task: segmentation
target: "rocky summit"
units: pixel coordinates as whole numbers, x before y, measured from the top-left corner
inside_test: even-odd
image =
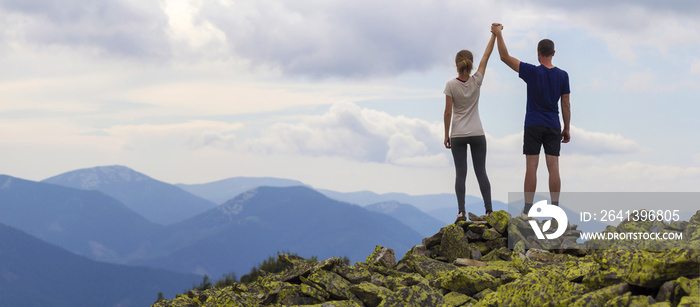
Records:
[[[299,257],[282,254],[277,259],[288,267],[283,273],[262,275],[254,282],[204,290],[192,290],[171,300],[162,300],[155,303],[155,307],[176,306],[395,306],[700,306],[700,210],[688,221],[655,225],[638,222],[625,222],[616,227],[607,227],[606,232],[624,232],[636,229],[655,229],[683,233],[683,241],[665,247],[642,242],[617,246],[592,240],[582,244],[575,243],[579,233],[574,225],[567,225],[567,231],[555,242],[557,246],[550,246],[535,238],[528,230],[527,222],[510,216],[506,211],[497,211],[485,217],[471,216],[471,220],[448,225],[410,250],[397,262],[392,249],[379,246],[363,261],[350,266],[337,257],[311,263]]]

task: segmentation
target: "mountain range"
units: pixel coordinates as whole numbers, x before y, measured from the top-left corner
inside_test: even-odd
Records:
[[[422,195],[411,195],[403,193],[390,193],[380,194],[369,191],[347,192],[340,192],[324,189],[315,189],[319,192],[333,199],[366,207],[374,204],[390,202],[396,202],[414,207],[419,211],[414,211],[422,217],[429,216],[445,224],[453,223],[457,213],[456,195],[447,193]],[[261,186],[269,186],[282,187],[302,185],[309,187],[301,182],[294,180],[265,177],[261,178],[249,177],[233,177],[228,179],[207,183],[190,185],[184,184],[176,184],[181,188],[202,198],[219,203],[233,198],[246,190]],[[468,211],[481,215],[485,213],[482,199],[467,194],[465,199]],[[508,204],[498,201],[492,201],[493,210],[507,210]],[[406,225],[414,226],[413,222]],[[382,212],[388,214],[391,212]]]
[[[0,175],[0,223],[23,231],[42,240],[55,244],[77,254],[97,260],[123,264],[130,259],[142,257],[149,247],[149,238],[160,232],[163,227],[150,222],[115,199],[97,191],[73,189],[47,183],[30,181],[4,175]]]
[[[192,272],[206,272],[215,276],[232,271],[245,272],[261,260],[280,251],[298,252],[302,257],[347,257],[352,261],[362,261],[366,253],[381,244],[391,245],[404,253],[423,237],[414,230],[390,216],[366,210],[359,206],[333,200],[307,187],[295,186],[291,187],[261,187],[248,191],[210,211],[169,227],[170,233],[169,239],[162,242],[162,249],[167,251],[167,256],[143,261],[138,264],[174,270],[183,269]]]
[[[58,307],[89,306],[148,306],[156,300],[159,292],[166,297],[171,297],[189,288],[195,281],[202,280],[199,275],[176,273],[158,269],[102,263],[74,254],[59,247],[45,242],[14,228],[0,224],[0,301],[2,306],[54,306]]]
[[[413,206],[407,204],[403,204],[396,201],[388,201],[365,206],[364,208],[371,211],[388,215],[400,221],[406,225],[411,225],[413,229],[419,233],[424,237],[428,237],[434,234],[436,229],[439,229],[445,225],[445,223],[431,216],[424,213]]]
[[[233,177],[227,179],[201,184],[176,184],[176,186],[193,194],[218,204],[222,204],[244,192],[262,186],[282,187],[297,186],[306,186],[302,182],[295,180],[266,177]]]
[[[157,224],[166,225],[181,221],[215,207],[219,204],[194,195],[171,184],[156,180],[150,177],[123,166],[116,165],[81,169],[68,172],[43,180],[42,182],[78,189],[99,191],[118,200],[125,205],[148,220]]]
[[[398,252],[405,252],[424,237],[434,233],[447,223],[432,217],[411,203],[421,204],[422,208],[454,209],[454,203],[446,201],[447,193],[428,196],[410,196],[405,194],[344,193],[316,190],[300,182],[286,179],[236,177],[206,184],[192,185],[172,185],[152,178],[123,166],[105,166],[72,171],[37,182],[0,174],[0,223],[28,234],[19,238],[23,240],[30,236],[91,260],[126,265],[164,269],[185,274],[207,274],[213,278],[232,272],[241,276],[261,261],[279,252],[299,253],[303,257],[347,257],[352,261],[363,261],[365,255],[377,245],[390,246]],[[361,206],[341,199],[363,200]],[[113,270],[103,270],[107,279],[112,278]],[[13,267],[13,262],[5,262],[4,267]],[[407,202],[391,200],[393,196]],[[50,254],[40,253],[45,260]],[[19,272],[13,275],[31,274]],[[356,198],[362,194],[364,199]]]

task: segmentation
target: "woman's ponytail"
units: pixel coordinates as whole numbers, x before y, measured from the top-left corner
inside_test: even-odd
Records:
[[[458,72],[461,75],[469,75],[473,68],[473,56],[471,52],[467,50],[462,50],[457,53],[455,60]]]

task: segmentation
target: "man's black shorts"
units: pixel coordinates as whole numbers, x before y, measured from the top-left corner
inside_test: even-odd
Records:
[[[528,155],[539,155],[541,146],[544,147],[545,154],[555,156],[560,156],[561,140],[561,131],[558,129],[540,126],[530,126],[524,128],[524,137],[523,154]]]

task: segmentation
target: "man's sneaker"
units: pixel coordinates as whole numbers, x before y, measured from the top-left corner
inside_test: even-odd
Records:
[[[466,216],[465,212],[459,212],[459,213],[455,222],[455,224],[456,224],[461,221],[466,221]]]

